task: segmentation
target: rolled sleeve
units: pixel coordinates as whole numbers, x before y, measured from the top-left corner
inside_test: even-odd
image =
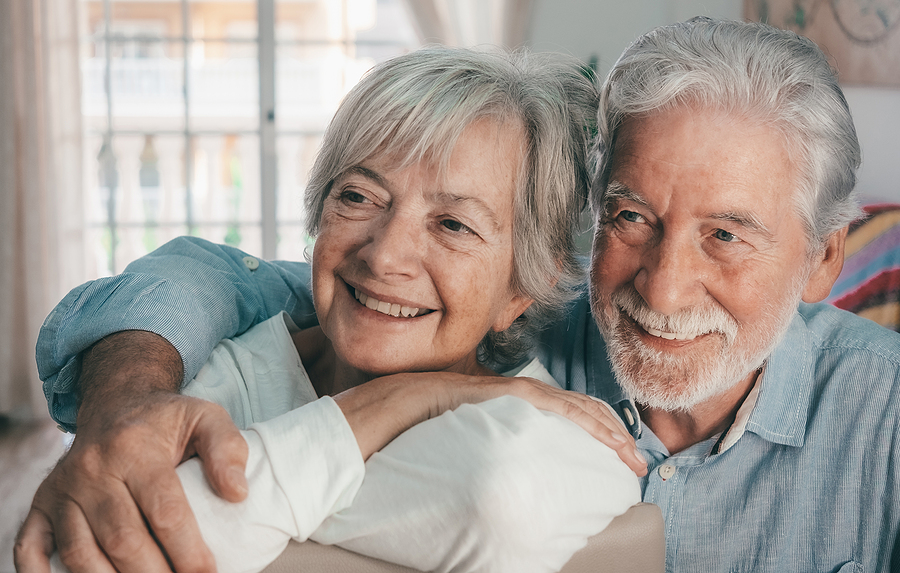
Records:
[[[310,274],[308,264],[282,261],[268,262],[256,259],[237,249],[190,237],[183,237],[172,241],[150,254],[130,264],[122,274],[89,282],[71,291],[48,316],[40,330],[36,350],[36,359],[51,415],[66,431],[75,431],[81,353],[103,337],[122,330],[143,330],[159,334],[173,344],[183,360],[185,382],[195,377],[218,341],[237,335],[283,310],[301,327],[313,326],[316,321],[309,289]]]

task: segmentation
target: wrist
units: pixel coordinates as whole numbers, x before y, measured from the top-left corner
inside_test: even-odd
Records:
[[[78,426],[82,428],[96,418],[106,419],[116,411],[129,410],[138,406],[148,395],[156,393],[172,394],[179,390],[183,375],[183,367],[180,356],[175,348],[161,336],[145,331],[122,331],[110,335],[99,341],[83,353],[80,378],[80,391],[78,403]]]

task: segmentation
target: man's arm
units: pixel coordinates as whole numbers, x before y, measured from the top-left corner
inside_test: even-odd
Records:
[[[262,261],[237,249],[190,237],[182,237],[131,263],[121,275],[91,281],[71,291],[46,319],[38,338],[36,359],[52,417],[68,431],[75,432],[82,352],[111,333],[129,330],[143,330],[158,334],[170,343],[180,356],[183,367],[182,382],[192,379],[218,342],[236,335],[282,311],[287,311],[297,325],[303,328],[317,324],[309,289],[309,266],[304,263]]]
[[[196,453],[204,462],[204,469],[214,489],[231,501],[242,499],[246,493],[243,471],[247,447],[225,412],[217,406],[175,394],[185,379],[193,378],[218,340],[235,335],[285,309],[296,323],[306,327],[316,323],[309,290],[309,268],[301,263],[266,263],[235,249],[192,238],[180,238],[128,266],[122,275],[90,282],[70,292],[45,321],[37,344],[37,361],[52,415],[67,430],[79,429],[72,448],[39,489],[16,546],[15,562],[19,571],[46,571],[48,553],[58,546],[64,562],[73,572],[90,571],[169,571],[168,558],[178,571],[213,571],[213,560],[205,548],[174,471],[175,464]],[[147,529],[145,517],[168,556],[162,554]]]
[[[181,358],[172,346],[154,333],[131,331],[108,336],[85,353],[81,378],[85,404],[79,409],[79,430],[72,447],[39,488],[17,542],[15,556],[18,571],[46,570],[47,556],[55,544],[65,565],[74,573],[85,571],[169,571],[170,567],[144,523],[144,516],[177,571],[214,571],[213,558],[205,548],[174,471],[176,464],[196,453],[204,459],[210,484],[232,502],[243,498],[247,489],[242,476],[247,446],[223,409],[213,404],[176,394],[182,379]]]

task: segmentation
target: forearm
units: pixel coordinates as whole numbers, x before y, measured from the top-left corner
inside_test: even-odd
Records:
[[[69,431],[74,432],[80,381],[82,353],[98,341],[114,333],[127,330],[142,330],[156,333],[170,342],[181,356],[183,371],[182,382],[193,377],[206,360],[213,347],[222,339],[231,337],[284,310],[303,328],[316,323],[309,290],[309,267],[302,263],[259,261],[236,249],[193,238],[179,238],[129,265],[123,274],[91,281],[71,291],[49,315],[41,328],[36,351],[38,369],[48,399],[51,415]],[[244,259],[252,260],[254,264],[248,266]]]
[[[475,405],[465,405],[418,425],[403,433],[367,461],[365,479],[351,506],[328,518],[311,538],[321,543],[336,544],[360,553],[426,571],[516,571],[533,573],[556,571],[592,536],[641,498],[638,481],[629,468],[611,450],[570,421],[551,413],[537,410],[523,400],[507,396]]]
[[[303,542],[328,517],[350,505],[363,480],[364,466],[353,435],[340,410],[330,398],[326,397],[267,421],[255,424],[242,434],[247,442],[249,452],[246,473],[249,489],[247,499],[238,504],[227,503],[214,494],[206,482],[199,461],[191,459],[179,466],[177,471],[205,541],[215,556],[219,573],[259,571],[278,556],[291,538]]]
[[[108,424],[113,420],[117,409],[138,407],[147,395],[153,393],[177,393],[183,377],[182,359],[174,346],[159,335],[144,331],[124,331],[109,335],[95,344],[85,352],[82,359],[81,382],[78,398],[78,425],[83,428],[91,423]]]

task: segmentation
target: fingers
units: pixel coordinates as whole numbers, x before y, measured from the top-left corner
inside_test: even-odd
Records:
[[[110,562],[108,556],[101,550],[81,507],[70,501],[62,506],[55,518],[54,528],[58,547],[59,558],[71,573],[85,573],[89,572],[106,573],[115,573],[116,569]],[[136,571],[153,569],[136,569],[123,561],[120,571]]]
[[[215,406],[202,414],[194,429],[193,438],[194,449],[203,462],[204,471],[211,486],[221,497],[232,502],[239,502],[246,498],[248,486],[245,474],[248,452],[247,443],[224,409]]]
[[[141,513],[121,476],[110,472],[118,468],[104,465],[104,459],[98,448],[84,446],[77,449],[73,448],[51,473],[35,495],[34,506],[42,510],[51,520],[60,559],[72,573],[92,572],[113,573],[117,570],[126,573],[145,571],[170,571],[167,561],[146,527]]]
[[[34,501],[37,516],[31,518],[23,532],[20,552],[22,565],[43,572],[47,568],[46,554],[55,541],[61,561],[73,572],[130,573],[149,571],[189,573],[215,570],[215,563],[202,538],[174,468],[191,440],[196,420],[203,417],[206,402],[174,396],[161,395],[110,419],[106,424],[82,427],[69,451],[40,487]],[[238,459],[244,460],[247,453],[238,446]]]
[[[32,507],[17,536],[14,547],[14,562],[15,570],[20,573],[50,573],[49,558],[55,547],[51,523],[44,514]]]
[[[586,419],[587,424],[591,424],[591,419],[600,424],[594,431],[588,430],[593,436],[606,445],[617,452],[620,459],[639,477],[647,474],[647,462],[639,452],[631,435],[625,429],[618,416],[612,413],[605,403],[589,400],[585,405],[585,411],[590,419]]]
[[[202,537],[201,533],[174,468],[158,463],[149,470],[131,478],[128,485],[135,500],[142,510],[158,543],[165,549],[174,570],[180,573],[211,571],[215,571],[215,562]],[[157,555],[148,555],[144,558],[155,559],[160,555],[155,542],[150,538],[152,547]]]
[[[647,474],[647,463],[638,451],[633,438],[625,429],[621,421],[603,402],[579,393],[555,389],[538,381],[532,382],[526,378],[516,378],[516,383],[521,385],[514,393],[530,401],[535,407],[562,415],[580,426],[598,440],[617,452],[621,460],[640,477]]]

